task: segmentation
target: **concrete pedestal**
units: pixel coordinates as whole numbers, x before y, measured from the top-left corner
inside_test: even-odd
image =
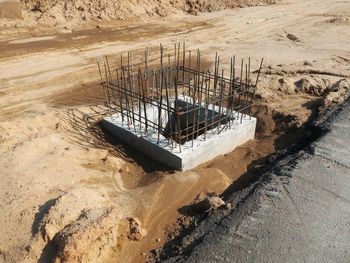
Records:
[[[204,134],[197,137],[193,142],[189,141],[181,145],[181,152],[179,146],[173,148],[166,137],[161,136],[159,144],[157,140],[157,131],[148,131],[148,135],[144,133],[144,128],[137,125],[128,127],[126,121],[122,122],[121,116],[115,115],[104,118],[103,125],[109,132],[123,141],[132,147],[144,153],[148,156],[168,166],[178,170],[189,170],[203,163],[211,160],[218,156],[229,153],[239,146],[250,140],[254,139],[256,126],[256,118],[245,115],[242,119],[240,117],[233,121],[230,128],[224,124],[217,128],[208,131],[204,140]],[[152,109],[155,116],[157,116],[157,112]],[[151,109],[146,110],[151,112]],[[175,141],[172,145],[175,146]],[[217,132],[222,129],[220,133]]]

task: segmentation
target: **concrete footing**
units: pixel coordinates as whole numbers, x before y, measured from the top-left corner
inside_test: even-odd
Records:
[[[218,156],[229,153],[239,146],[250,140],[254,139],[256,126],[256,119],[247,115],[239,116],[230,125],[223,124],[207,132],[205,137],[203,133],[192,141],[186,142],[180,146],[175,147],[176,142],[174,141],[171,143],[168,138],[161,136],[158,143],[157,131],[148,131],[146,135],[143,127],[139,127],[137,124],[128,126],[125,120],[123,123],[121,116],[116,114],[103,119],[103,125],[109,132],[123,141],[135,149],[160,162],[168,166],[178,170],[189,170],[203,163],[211,160]],[[146,111],[151,112],[151,108]],[[153,113],[157,117],[157,112]]]

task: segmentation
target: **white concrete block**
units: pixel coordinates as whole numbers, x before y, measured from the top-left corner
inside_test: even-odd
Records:
[[[123,123],[120,115],[115,115],[104,118],[103,125],[109,132],[123,141],[132,147],[144,153],[150,157],[170,167],[183,171],[192,169],[203,163],[211,160],[218,156],[226,154],[232,151],[237,147],[245,143],[250,140],[254,139],[256,126],[256,119],[247,115],[243,117],[242,122],[236,118],[230,128],[221,125],[220,129],[225,128],[219,135],[217,127],[207,132],[206,141],[203,134],[195,138],[193,148],[191,140],[181,145],[181,152],[178,146],[173,148],[168,144],[168,139],[162,136],[159,143],[157,143],[157,131],[149,131],[147,137],[142,126],[141,133],[138,124],[129,128],[126,122]],[[147,111],[157,116],[155,109],[147,109]]]

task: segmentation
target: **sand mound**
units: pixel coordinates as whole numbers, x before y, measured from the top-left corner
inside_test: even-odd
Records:
[[[302,61],[304,62],[287,65],[278,65],[276,66],[266,65],[263,71],[266,75],[262,77],[260,88],[261,86],[260,92],[267,87],[275,87],[277,93],[288,95],[299,94],[308,95],[319,98],[324,105],[329,105],[333,103],[341,103],[348,98],[350,91],[349,77],[346,70],[333,71],[331,66],[324,67],[321,63],[323,62],[318,62]],[[335,63],[342,63],[339,61],[343,60],[347,62],[346,58],[339,57],[334,59]],[[272,96],[274,95],[265,93],[264,97]]]
[[[78,187],[64,194],[57,199],[48,210],[40,223],[40,232],[37,233],[30,248],[30,252],[26,258],[29,263],[36,260],[63,262],[103,262],[109,255],[111,251],[117,244],[117,237],[118,225],[121,220],[121,212],[114,206],[110,203],[105,192],[101,189],[93,187]]]
[[[350,84],[348,79],[340,79],[340,80],[333,84],[328,91],[328,92],[324,99],[324,105],[328,106],[332,104],[333,103],[343,103],[348,97],[349,99],[350,91]]]
[[[94,209],[84,212],[77,221],[67,227],[56,235],[54,239],[54,244],[57,248],[58,251],[55,262],[105,262],[108,258],[112,250],[117,244],[118,230],[117,223],[119,219],[117,211],[115,208],[109,207],[111,208],[104,208]]]
[[[147,230],[144,228],[142,228],[142,224],[140,220],[137,218],[129,218],[130,229],[129,231],[128,238],[135,241],[142,240],[147,234]]]
[[[41,223],[41,233],[45,241],[51,241],[57,233],[66,226],[77,220],[84,214],[87,209],[91,210],[103,206],[106,202],[105,198],[106,194],[102,192],[102,189],[90,188],[80,187],[82,188],[77,188],[65,194],[58,198],[54,205],[51,207]]]
[[[26,21],[33,24],[34,23],[57,25],[69,24],[77,24],[89,21],[99,21],[115,19],[118,20],[123,20],[142,17],[159,16],[164,16],[176,13],[185,13],[196,14],[199,12],[208,12],[221,10],[227,8],[231,8],[255,5],[275,3],[276,0],[206,0],[202,1],[196,0],[175,0],[171,1],[159,0],[150,0],[146,1],[132,0],[80,0],[76,1],[66,0],[62,1],[54,0],[21,0],[22,9],[23,16]]]
[[[322,96],[326,91],[328,86],[330,85],[329,81],[327,82],[320,78],[319,77],[305,76],[295,82],[295,89],[296,91],[305,93],[318,96]]]

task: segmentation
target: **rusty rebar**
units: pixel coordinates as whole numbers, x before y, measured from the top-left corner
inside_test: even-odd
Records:
[[[146,137],[151,137],[159,143],[168,142],[172,149],[178,145],[180,150],[183,143],[193,147],[196,138],[204,134],[204,140],[208,139],[208,132],[220,133],[224,130],[236,126],[232,124],[235,119],[242,121],[244,116],[250,112],[254,99],[257,85],[260,77],[263,60],[262,58],[258,71],[251,71],[252,63],[251,57],[246,64],[242,58],[240,73],[238,65],[238,79],[236,75],[236,55],[230,59],[229,70],[225,70],[221,65],[221,57],[215,53],[214,70],[205,71],[201,61],[201,54],[198,49],[194,52],[187,48],[185,44],[175,43],[173,51],[166,50],[163,45],[160,45],[160,56],[154,57],[148,48],[140,53],[127,52],[127,63],[124,59],[123,54],[120,54],[119,66],[113,69],[114,75],[111,74],[111,59],[97,60],[101,80],[101,84],[104,88],[106,105],[110,114],[117,113],[116,117],[121,116],[121,123],[127,122],[128,127],[136,131],[144,133]],[[251,72],[257,73],[255,84],[251,79]],[[224,72],[230,72],[226,78]],[[167,63],[163,62],[167,56]],[[159,66],[154,66],[159,61]]]

